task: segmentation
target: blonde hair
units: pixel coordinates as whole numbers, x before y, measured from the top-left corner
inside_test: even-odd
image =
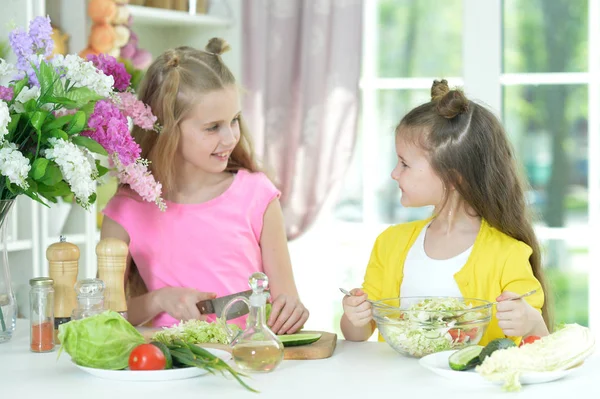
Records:
[[[140,145],[142,152],[141,156],[151,162],[150,169],[156,179],[162,184],[163,192],[168,194],[173,188],[174,177],[176,173],[174,160],[181,135],[180,124],[194,105],[197,96],[226,88],[231,85],[237,86],[234,76],[221,59],[221,54],[230,49],[226,41],[219,38],[212,38],[203,51],[188,47],[180,47],[166,51],[154,61],[147,71],[140,85],[138,99],[149,105],[162,128],[160,135],[135,126],[132,134],[136,142]],[[231,155],[226,170],[232,172],[243,169],[253,172],[258,171],[249,134],[242,117],[240,117],[240,140]]]
[[[534,231],[525,198],[526,184],[520,175],[516,160],[511,146],[501,122],[486,108],[468,99],[460,89],[450,90],[446,80],[435,80],[431,89],[431,101],[414,108],[402,119],[396,129],[396,134],[403,139],[419,146],[428,153],[432,168],[441,179],[445,187],[454,187],[465,203],[494,228],[528,245],[533,251],[529,259],[534,274],[541,284],[545,297],[542,313],[548,328],[552,330],[552,316],[549,291],[542,268],[540,247]],[[446,189],[440,210],[448,202],[448,191]]]
[[[232,85],[237,86],[234,76],[221,59],[221,55],[230,49],[228,43],[220,38],[211,38],[204,51],[188,47],[180,47],[166,51],[154,61],[148,69],[140,85],[138,96],[139,100],[149,105],[159,124],[162,128],[160,133],[145,130],[135,126],[132,135],[141,148],[141,156],[151,162],[149,167],[156,180],[162,184],[163,192],[167,194],[174,189],[174,177],[176,173],[174,159],[177,151],[181,134],[180,124],[194,105],[198,95],[220,90]],[[255,158],[250,136],[242,116],[240,116],[240,138],[230,157],[226,171],[233,172],[243,169],[253,172],[259,171]],[[127,297],[138,296],[148,291],[135,264],[132,259],[127,280]]]

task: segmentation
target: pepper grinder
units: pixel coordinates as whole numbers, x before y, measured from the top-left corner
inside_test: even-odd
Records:
[[[80,249],[74,244],[67,242],[65,236],[60,236],[60,242],[51,244],[47,249],[46,256],[49,266],[49,276],[54,282],[54,332],[55,342],[59,343],[58,336],[58,326],[70,321],[72,312],[77,303],[75,292],[73,288],[77,280],[78,272],[78,264],[80,256]]]
[[[128,246],[124,241],[114,238],[104,238],[96,245],[96,252],[98,264],[98,276],[105,284],[105,308],[120,313],[123,317],[127,318],[127,307],[125,293],[125,274],[128,251]]]

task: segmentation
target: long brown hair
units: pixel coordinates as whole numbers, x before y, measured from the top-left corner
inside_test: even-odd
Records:
[[[141,156],[151,162],[149,167],[156,180],[162,184],[163,194],[168,195],[174,188],[174,177],[177,173],[175,159],[181,135],[180,125],[194,105],[200,95],[224,89],[237,84],[234,76],[222,60],[221,55],[230,49],[228,43],[220,38],[211,38],[204,51],[188,47],[180,47],[166,51],[155,60],[148,69],[140,85],[138,99],[149,106],[162,129],[158,135],[155,131],[148,131],[135,126],[132,135],[141,148]],[[226,171],[233,172],[243,169],[253,172],[259,171],[254,155],[253,147],[247,127],[240,115],[240,138],[229,159]],[[129,296],[137,296],[147,291],[133,260],[128,277],[127,291]]]
[[[542,314],[548,328],[552,330],[552,317],[550,309],[548,285],[542,270],[540,247],[533,228],[525,196],[526,184],[520,174],[513,151],[502,124],[494,114],[481,105],[467,99],[462,91],[457,89],[450,90],[446,80],[433,82],[431,90],[432,100],[413,109],[402,119],[396,129],[396,134],[425,150],[428,154],[431,166],[442,181],[445,187],[454,187],[466,207],[469,207],[494,228],[528,245],[533,251],[529,260],[534,274],[541,284],[545,297]],[[445,190],[445,196],[439,209],[443,208],[448,201],[449,190]]]

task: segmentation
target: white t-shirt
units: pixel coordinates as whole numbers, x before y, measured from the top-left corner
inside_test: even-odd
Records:
[[[424,247],[425,236],[429,225],[426,225],[423,229],[409,251],[406,258],[404,266],[404,274],[400,292],[402,297],[419,296],[446,296],[461,297],[462,295],[454,278],[454,274],[458,272],[465,264],[472,250],[472,246],[462,253],[452,258],[443,260],[438,260],[430,258],[426,253]]]

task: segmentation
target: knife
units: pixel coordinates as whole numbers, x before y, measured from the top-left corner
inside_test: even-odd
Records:
[[[248,298],[252,295],[253,291],[249,290],[229,295],[208,300],[201,301],[196,304],[201,314],[216,314],[217,317],[221,317],[223,309],[230,301],[236,297],[242,296]],[[249,309],[246,303],[240,300],[233,305],[228,311],[226,318],[228,320],[242,316],[248,313]]]

